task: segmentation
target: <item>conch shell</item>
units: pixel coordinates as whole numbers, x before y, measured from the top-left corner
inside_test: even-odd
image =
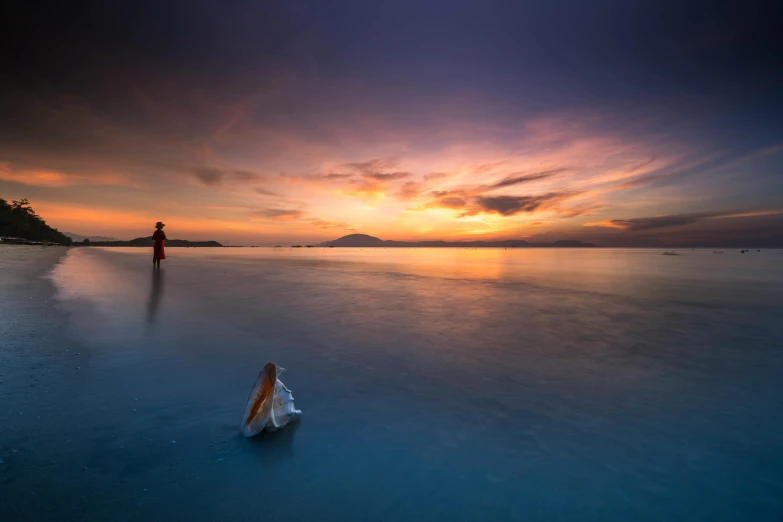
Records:
[[[277,377],[285,370],[273,363],[267,363],[258,375],[249,395],[244,415],[241,422],[240,429],[246,437],[252,437],[263,431],[274,431],[299,417],[301,411],[295,409],[292,393]]]

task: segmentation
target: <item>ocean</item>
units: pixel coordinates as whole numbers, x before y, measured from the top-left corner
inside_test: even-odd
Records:
[[[661,249],[275,249],[269,248],[171,249],[157,272],[146,249],[71,248],[44,277],[53,286],[52,309],[65,318],[42,365],[56,375],[25,401],[28,428],[5,433],[0,473],[16,519],[85,520],[304,520],[736,521],[779,521],[783,519],[783,259],[781,251],[713,254],[712,250],[679,250],[677,256],[664,256]],[[302,419],[278,432],[247,439],[238,433],[248,391],[264,364],[271,361],[287,369],[280,379],[291,389]],[[26,455],[25,466],[13,466],[16,448]],[[6,373],[5,385],[22,386]]]

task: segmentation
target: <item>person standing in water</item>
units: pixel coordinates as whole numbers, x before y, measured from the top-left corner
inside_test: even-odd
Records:
[[[157,222],[155,226],[156,229],[152,236],[154,241],[153,250],[153,266],[160,267],[160,261],[165,258],[164,243],[166,239],[165,233],[162,230],[165,224],[161,222]]]

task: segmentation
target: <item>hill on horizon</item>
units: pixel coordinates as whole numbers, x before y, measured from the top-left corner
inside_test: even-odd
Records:
[[[78,234],[71,232],[63,232],[63,234],[71,238],[75,242],[81,242],[88,238],[91,242],[96,241],[123,241],[115,237],[99,236],[86,236]]]
[[[498,247],[513,248],[536,247],[578,247],[582,248],[597,247],[594,244],[571,240],[562,240],[550,243],[533,243],[523,240],[481,241],[470,241],[452,242],[440,240],[428,241],[403,241],[385,240],[365,234],[350,234],[335,240],[323,242],[318,246],[329,247],[453,247]]]
[[[90,241],[85,245],[92,246],[127,247],[153,247],[154,241],[150,235],[149,237],[136,238],[129,241]],[[192,241],[180,239],[168,239],[164,242],[166,247],[223,247],[222,244],[216,241]]]

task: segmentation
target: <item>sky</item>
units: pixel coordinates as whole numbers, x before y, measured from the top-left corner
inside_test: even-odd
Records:
[[[607,246],[783,246],[783,37],[777,26],[783,15],[781,2],[558,0],[247,1],[13,2],[1,22],[10,43],[0,53],[0,198],[29,198],[36,212],[61,231],[126,239],[151,235],[155,221],[165,221],[168,237],[246,245],[325,241],[358,232],[395,240],[584,240]]]

